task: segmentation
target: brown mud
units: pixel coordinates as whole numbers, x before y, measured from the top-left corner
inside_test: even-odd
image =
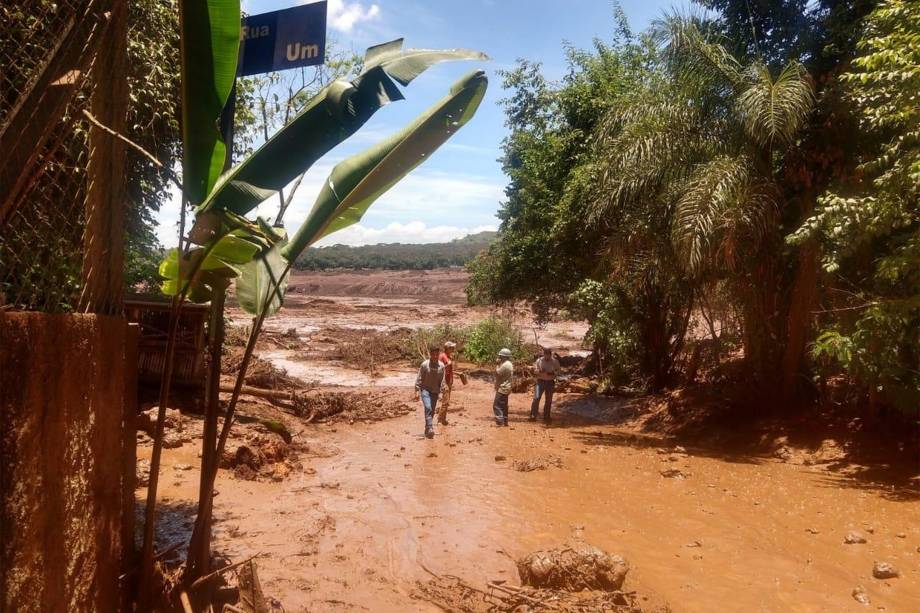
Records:
[[[515,561],[533,551],[550,549],[577,537],[626,560],[631,569],[624,585],[644,611],[667,605],[675,611],[916,611],[920,602],[920,459],[900,457],[895,449],[873,454],[856,444],[852,429],[818,431],[812,422],[807,440],[795,434],[808,428],[748,427],[729,421],[729,428],[693,430],[667,409],[643,401],[558,393],[551,426],[526,421],[530,399],[525,393],[511,396],[511,427],[495,428],[491,418],[491,386],[478,378],[455,389],[449,426],[438,426],[434,440],[423,439],[421,407],[412,398],[413,368],[402,364],[374,377],[318,353],[311,358],[324,393],[368,394],[368,398],[405,405],[411,414],[370,412],[316,424],[251,398],[240,412],[261,418],[234,426],[241,441],[272,418],[282,421],[293,442],[284,459],[298,462],[279,479],[242,480],[230,470],[220,471],[215,502],[215,550],[235,562],[260,553],[259,574],[265,593],[291,611],[439,611],[438,599],[451,575],[480,590],[495,580],[520,585]],[[403,273],[361,274],[311,275],[302,299],[285,308],[275,330],[282,334],[292,327],[303,342],[288,355],[275,355],[278,346],[266,343],[258,353],[291,371],[324,328],[355,326],[369,328],[471,322],[488,312],[395,290],[386,284],[406,281]],[[197,492],[200,439],[193,436],[162,455],[160,547],[188,536]],[[561,323],[547,332],[556,348],[577,350],[581,324]],[[873,564],[885,561],[901,571],[898,578],[874,579]],[[859,533],[867,542],[844,543],[850,532]],[[858,603],[853,593],[869,597],[869,606]],[[141,444],[139,458],[149,457],[149,445]]]

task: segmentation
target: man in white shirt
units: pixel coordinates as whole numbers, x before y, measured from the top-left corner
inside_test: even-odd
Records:
[[[534,396],[531,407],[530,421],[535,421],[538,415],[541,396],[545,395],[545,401],[543,419],[548,424],[551,420],[551,409],[556,377],[561,369],[559,362],[552,354],[551,348],[545,347],[543,351],[543,356],[537,359],[534,366],[536,381]]]

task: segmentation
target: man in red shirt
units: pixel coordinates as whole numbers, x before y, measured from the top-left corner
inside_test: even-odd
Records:
[[[447,416],[447,412],[450,402],[453,380],[453,362],[452,355],[457,344],[448,340],[444,344],[438,360],[443,364],[445,369],[444,382],[441,395],[441,401],[438,412],[438,423],[442,425],[448,425]]]

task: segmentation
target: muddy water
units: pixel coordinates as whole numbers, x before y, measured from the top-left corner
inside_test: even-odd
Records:
[[[415,373],[407,371],[398,371],[386,372],[372,376],[368,372],[346,367],[338,362],[310,360],[305,360],[299,351],[278,349],[260,352],[260,357],[271,361],[274,365],[285,369],[289,375],[299,378],[305,381],[317,381],[326,386],[369,387],[397,387],[409,388],[414,385]]]
[[[920,595],[920,504],[880,492],[841,487],[820,470],[759,459],[705,456],[690,448],[685,459],[658,453],[656,447],[626,447],[613,427],[566,415],[550,429],[524,421],[526,398],[512,397],[512,428],[494,428],[488,416],[489,389],[477,382],[457,394],[461,410],[433,441],[422,439],[420,414],[374,424],[305,429],[299,436],[312,450],[304,460],[307,470],[281,483],[243,482],[222,475],[218,484],[216,548],[234,559],[264,552],[260,565],[263,587],[289,611],[426,611],[430,607],[409,597],[415,581],[427,578],[427,570],[458,575],[479,585],[494,579],[517,580],[512,558],[576,535],[627,558],[633,566],[627,586],[681,611],[865,611],[850,595],[857,584],[865,587],[875,607],[891,611],[917,611]],[[179,473],[162,490],[175,504],[194,497],[195,474]],[[563,467],[525,473],[514,470],[511,462],[549,453],[562,459]],[[883,581],[870,577],[874,560],[888,560],[901,570],[901,578]],[[843,545],[846,532],[859,530],[869,538],[865,545]],[[173,461],[189,462],[188,450],[166,451],[166,473]],[[687,478],[663,478],[659,471],[677,467]]]
[[[495,578],[517,582],[513,558],[578,535],[611,552],[622,554],[633,566],[626,585],[677,611],[920,611],[920,501],[910,494],[837,478],[824,469],[691,448],[686,456],[659,453],[655,439],[637,447],[609,422],[619,411],[616,403],[564,395],[558,401],[569,408],[550,429],[525,421],[528,398],[512,396],[512,428],[494,428],[490,419],[491,389],[475,380],[455,394],[456,411],[434,440],[423,439],[421,413],[373,424],[302,426],[296,437],[310,449],[302,459],[305,470],[277,483],[239,481],[221,471],[215,503],[215,549],[236,560],[262,552],[260,575],[265,591],[290,611],[426,611],[438,609],[410,597],[414,584],[433,572],[457,575],[480,586]],[[277,331],[295,327],[304,336],[331,325],[380,326],[432,324],[457,319],[467,324],[486,313],[400,299],[348,297],[284,310]],[[177,537],[190,526],[188,510],[197,493],[197,470],[174,470],[176,463],[197,466],[195,445],[165,452],[161,488],[169,531]],[[407,369],[372,381],[357,371],[314,359],[304,361],[280,351],[266,356],[302,378],[353,386],[392,386],[393,394],[411,402],[412,373]],[[561,324],[537,331],[541,342],[574,350],[584,329],[577,324]],[[512,462],[549,454],[561,459],[562,467],[524,473],[515,470]],[[879,581],[870,575],[875,560],[890,562],[901,571],[901,578]],[[866,545],[844,545],[843,538],[852,529],[867,536]],[[854,601],[852,591],[861,584],[872,601],[868,607]],[[684,478],[663,478],[666,469],[678,469]]]

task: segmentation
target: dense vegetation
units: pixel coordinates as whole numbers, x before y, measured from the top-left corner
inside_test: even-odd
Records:
[[[344,245],[308,248],[297,261],[296,267],[303,270],[352,269],[424,270],[444,267],[464,266],[482,251],[488,248],[495,238],[495,232],[481,232],[445,243],[413,244],[380,244],[355,247]]]
[[[638,383],[657,390],[679,381],[700,346],[710,347],[714,362],[742,353],[744,378],[763,400],[790,400],[822,390],[829,376],[842,375],[850,398],[915,411],[920,404],[920,285],[918,92],[920,88],[920,4],[902,0],[839,2],[704,0],[714,13],[666,16],[641,35],[632,34],[619,10],[612,42],[597,41],[592,51],[567,50],[569,70],[560,83],[548,82],[539,66],[524,60],[504,75],[507,126],[503,164],[510,181],[501,211],[500,240],[469,266],[474,275],[467,292],[473,303],[530,299],[542,315],[562,308],[590,320],[589,338],[614,383]]]

